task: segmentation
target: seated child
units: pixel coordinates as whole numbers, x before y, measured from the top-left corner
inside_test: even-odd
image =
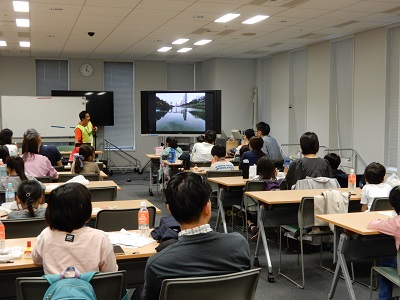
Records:
[[[284,178],[278,179],[277,178],[278,171],[275,167],[274,162],[267,157],[263,156],[258,159],[257,164],[257,175],[259,176],[258,180],[264,180],[267,184],[266,191],[279,190],[280,185]],[[255,233],[250,240],[257,241],[258,237],[258,228],[255,224],[255,217],[248,213],[248,226],[251,232]]]
[[[71,172],[77,174],[100,174],[100,171],[98,166],[97,163],[93,162],[93,158],[95,157],[95,152],[93,147],[91,146],[86,144],[82,144],[79,149],[79,154],[75,154],[74,158],[75,158],[71,168]]]
[[[179,146],[178,148],[177,140],[173,137],[167,137],[166,142],[166,146],[161,155],[160,160],[159,178],[161,178],[161,177],[163,173],[163,165],[162,160],[167,160],[169,155],[171,151],[171,149],[174,149],[175,153],[175,160],[176,160],[182,155],[183,151]],[[167,177],[170,177],[174,174],[170,174],[170,167],[166,165],[164,171]]]
[[[48,227],[43,230],[37,238],[37,241],[32,253],[33,262],[37,265],[42,265],[45,274],[59,274],[70,266],[74,267],[81,273],[93,271],[108,272],[118,271],[118,267],[113,249],[113,246],[106,234],[102,231],[85,225],[90,219],[92,214],[92,206],[90,193],[86,187],[79,183],[66,183],[53,190],[49,197],[45,216]]]
[[[391,205],[394,209],[397,215],[395,217],[385,220],[375,220],[371,221],[368,225],[368,229],[374,229],[388,235],[394,236],[397,250],[399,248],[400,242],[400,186],[396,186],[390,191],[389,196],[389,200]],[[380,281],[380,285],[379,300],[392,299],[392,282],[385,278],[381,277]],[[381,260],[381,266],[397,268],[397,264],[396,257],[392,257],[390,258],[386,258]]]
[[[2,183],[2,184],[6,189],[8,183],[11,182],[15,191],[18,191],[19,185],[24,181],[29,180],[33,180],[37,181],[37,179],[33,176],[25,173],[25,170],[23,158],[16,156],[12,157],[9,157],[6,162],[8,177]],[[43,190],[45,190],[45,186],[41,183],[39,183],[39,184]]]
[[[392,188],[389,184],[383,182],[385,178],[386,170],[384,166],[379,163],[374,162],[369,164],[366,168],[364,173],[366,184],[363,188],[361,194],[361,200],[360,202],[362,205],[361,211],[369,211],[370,208],[374,199],[378,197],[388,197],[390,192]]]
[[[226,152],[226,147],[222,145],[216,144],[218,145],[214,145],[211,151],[214,161],[215,162],[211,164],[210,171],[229,171],[234,170],[234,165],[230,162],[225,160]]]
[[[43,195],[43,190],[41,184],[36,180],[26,180],[21,183],[18,188],[17,193],[17,204],[20,209],[16,211],[11,211],[8,215],[8,219],[38,218],[44,218],[45,214],[46,208],[41,208],[40,205],[42,203]]]
[[[331,167],[333,176],[335,176],[341,174],[343,175],[346,174],[343,170],[338,169],[339,165],[340,167],[341,160],[340,156],[335,153],[329,153],[324,156],[324,159],[328,161]]]

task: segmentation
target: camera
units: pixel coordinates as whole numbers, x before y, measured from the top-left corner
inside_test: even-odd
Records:
[[[88,32],[88,34],[91,38],[92,37],[95,35],[95,32]]]

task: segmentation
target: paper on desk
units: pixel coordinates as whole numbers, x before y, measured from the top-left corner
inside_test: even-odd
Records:
[[[122,229],[118,232],[107,233],[108,236],[113,245],[114,244],[139,248],[151,243],[154,241],[152,238],[146,237],[142,237],[139,233],[133,232],[129,232],[124,229]]]
[[[59,186],[58,184],[51,184],[46,186],[46,191],[51,191]]]

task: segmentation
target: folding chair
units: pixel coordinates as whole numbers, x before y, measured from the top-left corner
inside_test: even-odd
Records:
[[[102,210],[98,212],[96,217],[95,228],[105,231],[118,231],[123,228],[127,230],[138,230],[138,216],[139,208],[134,209],[118,209]],[[147,208],[149,212],[149,227],[154,229],[156,211],[155,207],[151,206]]]
[[[380,198],[375,198],[371,206],[370,211],[378,211],[389,210],[393,210],[393,208],[390,203],[388,197],[378,197]]]
[[[102,273],[95,274],[90,282],[94,289],[98,300],[121,299],[126,295],[126,270],[121,271]],[[49,286],[48,281],[42,277],[18,277],[16,280],[16,284],[17,300],[33,300],[42,299]]]
[[[116,199],[117,195],[117,187],[115,186],[110,186],[106,187],[89,187],[88,189],[91,195],[91,201],[93,202],[106,201],[112,201]]]
[[[3,225],[4,223],[6,235],[6,239],[22,238],[29,237],[35,237],[39,235],[47,226],[44,218],[26,218],[22,219],[6,219],[2,220]]]
[[[188,278],[166,279],[163,281],[160,294],[160,300],[178,300],[182,299],[199,300],[208,299],[231,300],[255,300],[255,294],[261,269],[260,268],[229,274],[216,276],[198,277]]]
[[[66,182],[71,179],[79,175],[86,177],[84,178],[90,181],[99,181],[99,174],[83,174],[85,173],[78,174],[74,174],[70,173],[72,174],[59,174],[59,176],[57,180],[59,182]]]

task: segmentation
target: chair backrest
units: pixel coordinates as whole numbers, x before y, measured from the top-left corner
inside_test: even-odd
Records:
[[[340,186],[336,178],[319,177],[317,178],[310,178],[299,180],[296,183],[294,189],[296,190],[315,189],[319,189],[340,188]]]
[[[165,279],[162,284],[159,300],[174,300],[183,299],[200,300],[207,299],[230,300],[254,300],[260,272],[260,268],[225,275],[176,279]]]
[[[86,174],[82,173],[78,174],[74,174],[70,173],[72,174],[59,174],[59,176],[57,180],[59,182],[66,182],[71,179],[75,177],[76,176],[81,175],[85,177],[85,179],[89,180],[90,181],[99,181],[100,176],[98,175],[100,174]]]
[[[105,231],[118,231],[123,228],[127,230],[138,230],[138,216],[139,208],[135,209],[124,209],[106,210],[102,210],[97,213],[96,219],[95,228]],[[148,207],[149,215],[149,227],[154,229],[156,211],[155,207]]]
[[[57,172],[61,172],[64,171],[64,165],[59,166],[57,165],[58,166],[53,166],[54,168]]]
[[[211,161],[199,161],[197,162],[193,161],[192,160],[191,165],[193,168],[196,164],[198,168],[202,167],[210,167],[211,165]]]
[[[298,211],[298,220],[299,228],[306,228],[313,227],[315,222],[314,205],[314,197],[303,197],[300,203]]]
[[[113,272],[99,273],[94,275],[90,282],[95,290],[97,300],[122,299],[126,293],[126,270]],[[17,300],[33,300],[42,299],[49,286],[48,281],[42,277],[18,277],[16,280],[16,284]]]
[[[267,186],[267,183],[263,180],[251,180],[247,181],[243,191],[243,205],[251,205],[255,203],[253,199],[252,201],[252,198],[246,195],[245,192],[250,191],[265,191]]]
[[[75,147],[74,145],[59,145],[61,146],[57,146],[57,149],[60,151],[73,151]]]
[[[31,237],[35,237],[39,235],[47,226],[44,218],[27,218],[25,219],[6,219],[2,220],[5,227],[6,239],[20,238]]]
[[[46,183],[51,183],[52,181],[52,177],[48,176],[37,176],[39,177],[35,177],[39,182]]]
[[[111,186],[107,187],[89,187],[88,189],[91,195],[91,201],[93,202],[108,201],[112,201],[116,199],[117,195],[117,187],[115,186]]]
[[[371,206],[370,211],[379,211],[388,210],[392,210],[393,208],[390,203],[388,197],[380,197],[374,199]]]
[[[104,167],[104,164],[101,160],[100,162],[96,162],[98,166],[100,171],[102,171]]]

